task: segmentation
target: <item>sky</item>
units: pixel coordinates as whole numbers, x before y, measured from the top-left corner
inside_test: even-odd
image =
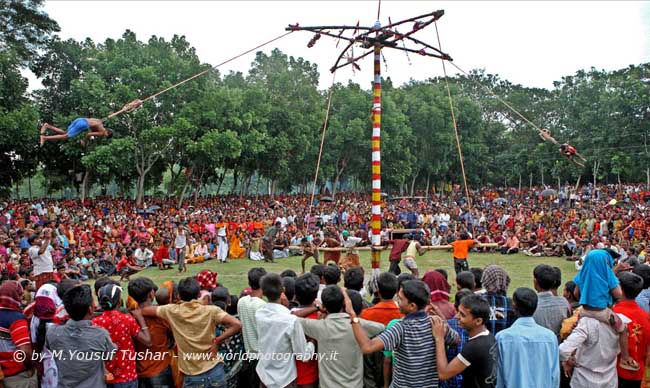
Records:
[[[465,70],[481,69],[514,83],[530,87],[553,88],[553,82],[582,69],[614,70],[650,61],[650,2],[564,1],[411,1],[381,0],[380,20],[383,26],[388,24],[388,17],[395,21],[442,9],[446,12],[438,22],[442,50],[451,55],[456,65]],[[373,25],[377,17],[377,1],[89,1],[50,1],[45,2],[44,11],[61,26],[60,38],[82,40],[88,37],[97,43],[109,38],[118,39],[126,29],[134,30],[139,40],[146,41],[152,34],[170,40],[174,34],[185,35],[202,62],[214,65],[239,54],[282,34],[287,24],[314,25]],[[332,76],[328,69],[333,65],[341,50],[332,38],[322,37],[313,48],[306,48],[312,35],[307,32],[295,32],[261,49],[267,53],[276,48],[289,55],[303,58],[317,64],[321,75],[320,88],[331,86]],[[381,69],[383,77],[390,77],[396,86],[413,79],[420,80],[443,75],[441,60],[415,55],[407,57],[403,52],[384,49],[385,62]],[[353,72],[349,66],[336,72],[336,81],[346,83],[349,78],[367,88],[372,80],[372,55],[360,62],[361,71]],[[219,68],[220,72],[237,71],[247,73],[254,56],[253,52]],[[413,36],[437,47],[436,29],[431,26]],[[41,86],[32,74],[29,78],[31,90]],[[448,74],[455,74],[456,70],[447,65]]]

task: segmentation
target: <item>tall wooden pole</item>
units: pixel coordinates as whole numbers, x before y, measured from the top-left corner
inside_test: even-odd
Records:
[[[373,246],[381,246],[381,149],[380,145],[381,129],[381,73],[380,69],[381,61],[381,45],[377,43],[374,47],[374,71],[373,94],[372,119],[372,138],[371,142],[372,148],[372,219],[371,223],[372,233],[372,237],[371,241]],[[378,275],[380,271],[381,250],[372,250],[371,264],[373,275]],[[379,23],[377,21],[376,28]]]

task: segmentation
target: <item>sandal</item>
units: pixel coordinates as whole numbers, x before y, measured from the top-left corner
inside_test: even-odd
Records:
[[[637,362],[633,359],[629,358],[625,360],[620,359],[622,360],[619,362],[619,366],[623,369],[631,371],[637,371],[641,368],[640,367]]]

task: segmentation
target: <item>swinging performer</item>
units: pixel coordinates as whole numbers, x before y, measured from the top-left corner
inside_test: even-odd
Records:
[[[40,130],[40,145],[43,146],[46,141],[57,141],[72,138],[86,131],[88,131],[80,143],[84,145],[85,140],[94,137],[100,137],[111,138],[113,134],[111,130],[105,128],[103,124],[103,120],[94,118],[77,118],[67,127],[67,132],[48,123],[44,123]],[[144,101],[137,99],[125,105],[122,109],[111,116],[113,116],[119,113],[132,111],[141,105]],[[48,128],[58,134],[53,135],[46,135]]]
[[[584,168],[584,164],[574,159],[575,155],[576,156],[584,162],[586,162],[586,159],[580,155],[577,151],[575,147],[572,146],[567,143],[565,143],[561,145],[559,150],[561,154],[562,154],[567,157],[570,161]]]

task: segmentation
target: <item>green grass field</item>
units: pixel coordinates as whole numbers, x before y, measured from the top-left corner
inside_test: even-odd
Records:
[[[269,272],[275,272],[279,273],[286,269],[292,269],[300,274],[300,262],[301,256],[294,256],[284,259],[278,259],[276,264],[252,261],[247,259],[231,260],[227,263],[219,263],[215,260],[210,260],[200,264],[188,265],[188,273],[179,274],[177,269],[160,271],[156,268],[149,268],[131,277],[145,276],[150,278],[157,284],[170,279],[177,282],[187,276],[192,276],[204,269],[209,269],[218,273],[218,281],[225,286],[233,293],[239,294],[241,290],[247,287],[247,273],[250,268],[262,266]],[[573,278],[576,272],[573,262],[567,261],[563,258],[551,257],[529,257],[522,254],[508,255],[489,253],[471,253],[469,259],[470,267],[484,267],[490,264],[498,264],[505,268],[512,280],[507,294],[511,295],[517,287],[528,287],[533,288],[533,270],[536,265],[543,263],[559,267],[562,271],[562,279],[563,283]],[[444,268],[449,272],[449,281],[452,286],[452,299],[456,289],[455,284],[452,257],[450,252],[442,251],[431,251],[422,256],[416,257],[421,277],[427,269]],[[366,274],[370,274],[370,252],[361,252],[361,263],[366,270]],[[381,270],[385,272],[388,268],[388,252],[382,252]],[[306,263],[307,271],[314,263],[313,259],[309,259]],[[402,264],[402,271],[408,271]]]

